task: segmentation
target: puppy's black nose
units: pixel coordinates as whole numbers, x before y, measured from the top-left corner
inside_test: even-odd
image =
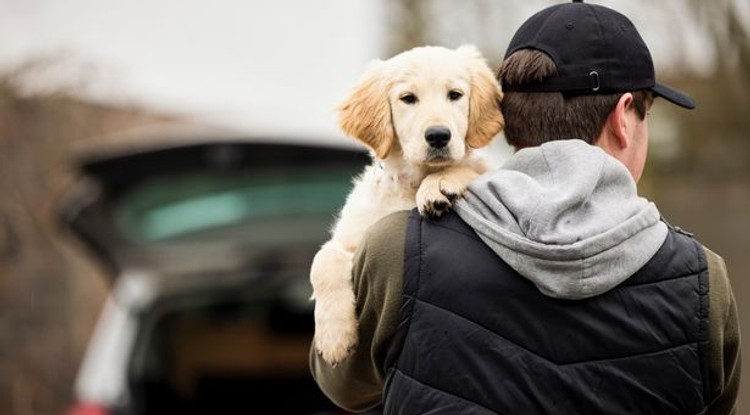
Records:
[[[451,137],[451,133],[449,129],[443,126],[432,126],[428,127],[425,133],[425,138],[427,142],[431,147],[439,149],[445,147],[449,142]]]

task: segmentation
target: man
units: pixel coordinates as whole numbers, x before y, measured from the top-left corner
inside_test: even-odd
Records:
[[[513,37],[499,75],[505,92],[502,108],[506,122],[505,139],[518,150],[501,168],[477,179],[451,213],[436,221],[424,220],[412,211],[391,215],[373,227],[357,255],[353,273],[361,340],[353,354],[338,367],[330,367],[312,352],[311,371],[323,391],[337,404],[351,410],[363,410],[382,403],[386,414],[732,414],[739,385],[740,362],[737,312],[723,260],[685,232],[664,223],[655,205],[637,195],[636,184],[644,167],[648,145],[647,113],[656,96],[686,108],[695,106],[688,96],[655,82],[652,57],[634,26],[625,16],[605,7],[576,2],[549,7],[530,18]]]

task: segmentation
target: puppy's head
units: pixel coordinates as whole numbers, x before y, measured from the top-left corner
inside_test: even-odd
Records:
[[[438,47],[420,47],[402,53],[388,60],[373,62],[363,78],[340,107],[340,126],[345,133],[362,141],[374,151],[376,157],[384,159],[395,149],[399,150],[399,156],[412,164],[439,166],[451,163],[464,157],[468,148],[484,147],[504,127],[499,105],[502,96],[499,85],[477,49],[472,46],[464,46],[454,50]]]

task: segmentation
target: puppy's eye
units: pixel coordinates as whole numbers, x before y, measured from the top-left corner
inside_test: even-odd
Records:
[[[399,98],[401,101],[407,104],[413,104],[417,102],[417,98],[414,94],[410,93],[406,93]]]
[[[461,91],[457,90],[452,90],[448,92],[448,96],[449,100],[454,101],[456,101],[462,98],[464,94]]]

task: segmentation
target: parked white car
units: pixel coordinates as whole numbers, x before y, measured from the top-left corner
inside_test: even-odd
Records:
[[[71,415],[272,413],[277,414],[341,414],[321,393],[309,374],[307,359],[313,327],[308,270],[313,255],[328,236],[327,230],[350,189],[351,180],[369,160],[363,152],[350,148],[275,139],[230,139],[207,136],[194,140],[155,144],[148,147],[87,155],[78,161],[82,176],[63,209],[63,220],[110,269],[114,281],[79,372]]]

